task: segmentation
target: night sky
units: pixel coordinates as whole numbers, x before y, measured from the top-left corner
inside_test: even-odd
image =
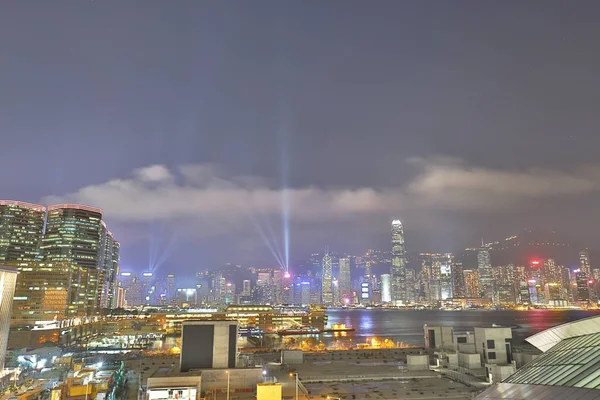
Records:
[[[359,253],[371,247],[388,249],[391,218],[403,220],[408,251],[454,251],[480,242],[480,238],[499,239],[525,228],[553,229],[592,247],[598,242],[600,177],[600,30],[598,1],[281,1],[148,1],[5,1],[0,7],[0,198],[44,203],[77,202],[104,208],[106,221],[122,245],[122,268],[186,273],[228,262],[272,266],[277,264],[267,244],[284,254],[282,216],[288,214],[291,264],[328,245],[338,252]]]

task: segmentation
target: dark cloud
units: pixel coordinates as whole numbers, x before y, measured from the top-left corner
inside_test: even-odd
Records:
[[[0,14],[0,135],[0,172],[3,196],[28,201],[67,199],[101,206],[123,246],[123,263],[136,266],[146,261],[149,247],[177,248],[171,256],[174,268],[187,268],[199,248],[206,263],[261,261],[270,256],[251,218],[270,220],[275,234],[280,232],[283,193],[289,195],[293,248],[298,257],[328,243],[348,252],[389,245],[388,224],[393,215],[404,219],[410,250],[450,251],[482,236],[502,236],[514,227],[550,225],[593,241],[598,221],[595,210],[598,181],[598,98],[600,55],[597,50],[599,2],[593,1],[471,2],[409,2],[381,0],[376,8],[364,1],[290,2],[263,0],[250,2],[146,1],[102,1],[77,2],[57,0],[32,7],[21,1],[4,5]],[[171,234],[156,234],[147,224],[163,224],[176,234],[178,244],[171,246]],[[147,235],[156,235],[152,245],[143,242]]]

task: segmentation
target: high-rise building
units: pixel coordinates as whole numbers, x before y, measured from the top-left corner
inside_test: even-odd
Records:
[[[589,250],[585,249],[584,249],[579,252],[580,268],[580,272],[586,276],[588,278],[592,276],[591,272],[590,259],[590,255]]]
[[[167,291],[166,295],[167,299],[167,303],[172,306],[176,299],[177,289],[175,281],[175,275],[173,274],[168,274],[167,277]]]
[[[11,261],[35,261],[39,259],[39,249],[44,227],[46,208],[40,205],[14,201],[0,200],[0,262]]]
[[[477,270],[468,270],[464,269],[463,274],[465,285],[465,298],[479,298],[479,276]]]
[[[45,235],[42,240],[41,253],[43,261],[50,263],[59,262],[66,262],[86,269],[83,274],[87,277],[86,293],[82,293],[81,301],[86,302],[86,315],[92,315],[99,309],[101,288],[98,281],[101,276],[99,272],[102,225],[102,210],[92,207],[74,204],[61,204],[48,207]]]
[[[390,303],[392,298],[391,295],[391,275],[389,274],[382,274],[381,277],[381,299],[383,303]]]
[[[332,266],[332,259],[327,248],[327,250],[322,260],[322,291],[321,293],[322,297],[322,301],[324,305],[329,306],[333,304],[333,298],[332,287],[333,283]]]
[[[102,228],[99,252],[98,271],[98,276],[100,295],[100,308],[110,308],[115,307],[116,301],[116,289],[117,277],[119,273],[119,260],[120,244],[114,238],[112,233],[107,228],[105,223],[101,221]]]
[[[241,295],[244,296],[250,296],[251,292],[251,281],[249,280],[243,280],[242,288],[242,292]]]
[[[479,284],[480,297],[487,299],[493,299],[494,290],[493,283],[493,271],[492,271],[489,247],[482,244],[482,247],[479,249],[477,257],[478,264]]]
[[[6,352],[8,341],[12,306],[17,276],[17,271],[12,268],[0,266],[0,371],[4,371],[4,364],[6,356]]]
[[[339,287],[340,299],[339,300],[341,304],[348,304],[352,297],[351,275],[350,266],[350,259],[346,257],[339,259],[339,276],[338,283]]]
[[[405,270],[406,264],[403,226],[400,220],[396,219],[392,221],[391,235],[392,233],[392,260],[390,273],[391,277],[391,289],[392,303],[395,305],[403,304],[407,302],[406,279],[406,272]]]
[[[37,321],[60,320],[76,317],[83,317],[88,315],[87,302],[83,301],[89,289],[88,284],[89,279],[88,274],[90,270],[68,262],[31,262],[5,263],[11,267],[18,269],[19,273],[16,283],[11,324],[16,325],[28,325],[33,324]]]

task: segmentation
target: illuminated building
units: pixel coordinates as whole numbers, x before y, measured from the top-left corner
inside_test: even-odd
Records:
[[[381,277],[381,292],[382,302],[385,303],[390,303],[391,301],[391,275],[389,274],[382,274]]]
[[[580,268],[580,273],[584,275],[588,278],[592,276],[590,262],[590,257],[589,250],[585,249],[579,252]]]
[[[106,225],[102,220],[101,224],[102,226],[98,265],[100,288],[100,306],[103,308],[111,308],[115,307],[116,301],[115,297],[116,293],[116,289],[117,277],[119,273],[119,258],[120,244],[114,238],[112,233],[107,229]]]
[[[468,270],[464,269],[463,273],[465,285],[465,297],[470,298],[475,298],[479,297],[479,275],[477,270]]]
[[[399,305],[407,302],[406,274],[405,267],[406,262],[405,253],[404,237],[403,226],[400,220],[396,219],[392,221],[391,235],[392,237],[392,253],[391,268],[390,272],[391,276],[391,289],[392,303],[395,305]]]
[[[243,280],[242,291],[242,296],[250,296],[251,292],[251,281],[249,280]]]
[[[463,272],[464,268],[462,262],[454,262],[452,266],[453,278],[453,298],[462,298],[466,296],[466,292],[464,276]]]
[[[452,256],[449,254],[445,254],[443,257],[443,261],[440,265],[440,299],[445,300],[453,297],[453,285]]]
[[[352,295],[351,277],[350,266],[350,258],[340,258],[339,263],[339,277],[338,281],[340,297],[340,303],[345,304],[347,299],[351,299]]]
[[[23,263],[7,263],[19,271],[19,275],[16,283],[11,324],[16,325],[30,325],[38,321],[47,321],[68,319],[74,317],[83,317],[87,315],[88,305],[85,299],[89,291],[89,279],[88,274],[90,270],[69,262],[27,262]]]
[[[477,258],[478,264],[479,282],[479,286],[480,296],[484,298],[491,299],[493,298],[494,289],[493,286],[493,274],[490,257],[489,247],[482,245],[478,252]]]
[[[0,371],[4,371],[4,364],[6,356],[6,352],[10,327],[11,313],[17,277],[17,272],[15,269],[3,266],[0,266]]]
[[[47,207],[47,213],[46,228],[41,247],[42,260],[47,263],[64,262],[86,269],[83,273],[87,278],[86,293],[79,293],[82,295],[80,301],[84,301],[87,315],[92,315],[99,309],[101,288],[99,284],[100,273],[99,268],[102,225],[102,211],[97,208],[74,204],[62,204]]]
[[[436,254],[420,253],[421,265],[421,277],[424,287],[424,296],[426,301],[433,302],[453,297],[453,283],[452,258],[451,254]]]
[[[173,304],[175,300],[176,294],[176,290],[177,290],[175,282],[175,275],[173,274],[168,274],[167,277],[167,303],[169,304]]]
[[[0,200],[0,263],[7,261],[35,261],[39,259],[39,248],[44,226],[46,208],[42,206],[38,205],[14,201]]]
[[[322,299],[322,303],[327,306],[333,305],[333,299],[332,286],[333,282],[332,271],[332,259],[328,251],[324,255],[322,262],[322,289],[321,293]]]

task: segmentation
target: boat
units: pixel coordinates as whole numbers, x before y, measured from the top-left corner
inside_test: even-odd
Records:
[[[239,328],[238,333],[238,334],[243,337],[262,336],[265,332],[262,330],[257,328],[251,327],[247,327],[249,328]]]
[[[355,328],[351,327],[348,327],[344,324],[335,324],[330,328],[322,330],[322,332],[350,332],[355,331]]]
[[[320,330],[314,327],[310,326],[300,326],[302,327],[294,328],[282,329],[277,331],[278,334],[282,336],[289,335],[306,335],[319,334]]]

